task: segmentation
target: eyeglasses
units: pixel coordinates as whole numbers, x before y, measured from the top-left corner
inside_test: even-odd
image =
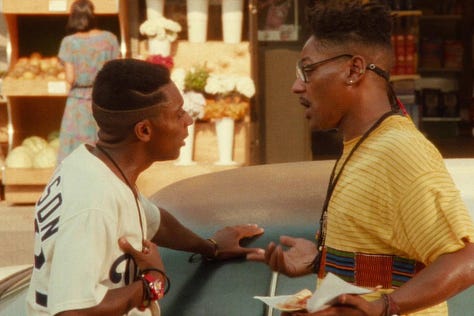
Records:
[[[309,79],[307,75],[308,72],[313,71],[319,66],[325,63],[333,61],[343,57],[347,57],[349,58],[353,57],[352,55],[348,54],[344,54],[333,57],[314,63],[306,65],[303,65],[303,60],[299,60],[296,65],[296,77],[301,80],[305,83],[309,83]]]

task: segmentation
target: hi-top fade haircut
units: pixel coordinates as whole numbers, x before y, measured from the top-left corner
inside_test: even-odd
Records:
[[[385,1],[365,0],[316,0],[308,11],[308,19],[312,34],[319,42],[338,45],[348,43],[358,43],[364,45],[370,45],[391,48],[391,39],[392,23],[393,19],[390,12],[390,8],[386,5]]]
[[[162,92],[158,91],[164,85],[170,83],[170,74],[168,69],[162,65],[158,65],[135,59],[117,59],[106,63],[97,75],[94,83],[92,97],[93,103],[104,109],[119,111],[132,110],[151,106],[158,103],[165,101],[165,96]]]
[[[369,64],[367,69],[372,71],[385,80],[387,87],[387,95],[393,110],[406,112],[403,105],[397,98],[390,81],[390,70],[393,66],[394,56],[391,40],[393,22],[394,18],[386,1],[382,0],[315,0],[308,10],[308,20],[311,30],[311,34],[318,43],[317,49],[323,50],[328,49],[340,50],[339,54],[361,54],[365,56]]]

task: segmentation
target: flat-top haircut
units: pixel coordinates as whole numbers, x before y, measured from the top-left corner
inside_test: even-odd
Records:
[[[67,26],[67,31],[72,33],[77,32],[86,32],[96,27],[96,21],[94,13],[94,7],[93,3],[89,0],[77,0],[72,3],[68,19]]]
[[[97,75],[94,83],[92,95],[93,103],[105,109],[118,111],[138,109],[150,106],[160,102],[165,101],[165,94],[156,90],[170,82],[170,74],[168,69],[163,66],[135,59],[116,59],[106,63]]]
[[[393,19],[389,8],[384,1],[366,0],[316,0],[308,11],[308,19],[312,34],[317,40],[323,44],[342,45],[349,43],[355,43],[370,46],[377,46],[391,49],[391,36]]]
[[[398,111],[403,107],[397,98],[389,79],[390,75],[389,71],[393,66],[395,57],[391,41],[392,29],[394,18],[385,0],[315,0],[309,8],[307,17],[311,30],[311,34],[318,44],[314,47],[319,51],[334,50],[340,54],[363,55],[372,67],[367,68],[375,73],[385,80],[388,98],[393,110]]]

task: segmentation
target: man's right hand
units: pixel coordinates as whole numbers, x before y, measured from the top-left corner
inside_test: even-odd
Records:
[[[143,241],[143,250],[137,250],[128,242],[126,238],[120,238],[118,242],[121,249],[126,253],[131,255],[135,260],[138,267],[142,270],[149,268],[155,268],[164,271],[164,266],[160,254],[159,254],[157,245],[150,241],[146,240]]]
[[[247,260],[260,261],[265,262],[273,270],[284,274],[291,277],[296,277],[306,275],[312,273],[311,264],[316,256],[317,252],[316,244],[309,240],[302,238],[295,238],[287,236],[280,236],[280,245],[277,245],[273,242],[269,243],[264,254],[255,254],[251,253],[247,255]],[[283,246],[288,248],[284,251]]]

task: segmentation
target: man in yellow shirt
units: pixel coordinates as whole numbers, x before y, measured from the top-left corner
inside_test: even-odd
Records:
[[[313,314],[299,312],[291,315],[447,315],[447,299],[474,284],[474,225],[437,149],[421,134],[405,114],[390,85],[388,72],[393,64],[393,50],[391,44],[391,15],[388,7],[374,1],[352,0],[318,0],[308,14],[313,35],[306,42],[297,65],[297,77],[292,89],[306,109],[305,115],[313,130],[339,129],[343,136],[343,154],[337,161],[331,176],[316,243],[304,239],[282,236],[280,241],[287,249],[273,243],[268,245],[265,256],[249,255],[249,259],[263,260],[274,270],[294,277],[316,272],[322,279],[329,271],[356,285],[370,288],[381,287],[375,299],[367,300],[355,295],[343,295],[338,298],[338,304]]]

